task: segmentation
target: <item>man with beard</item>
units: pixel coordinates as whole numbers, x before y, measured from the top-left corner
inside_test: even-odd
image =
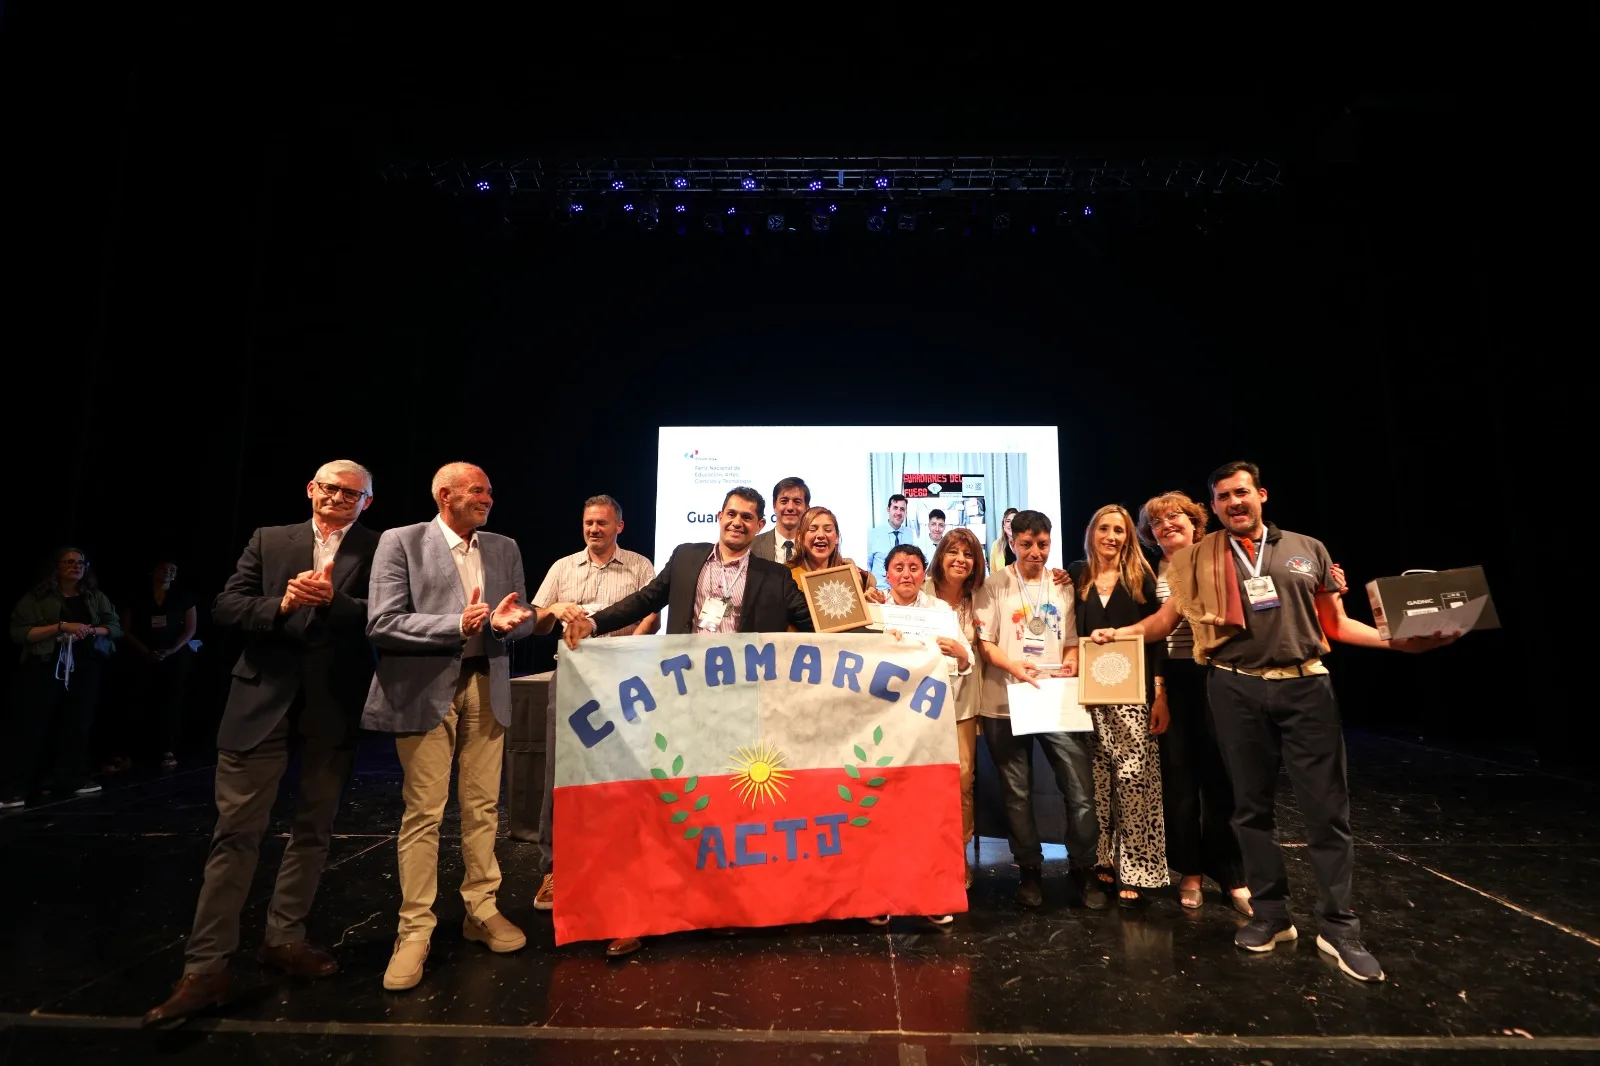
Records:
[[[524,933],[500,913],[497,903],[501,874],[495,854],[505,730],[510,721],[509,642],[532,631],[534,611],[518,601],[525,593],[522,559],[514,539],[481,531],[494,502],[488,475],[472,463],[450,463],[436,472],[431,486],[439,514],[433,520],[386,531],[379,540],[372,573],[368,636],[380,653],[362,720],[363,727],[392,734],[403,773],[404,812],[398,837],[399,882],[402,898],[396,943],[382,983],[390,992],[412,988],[421,980],[435,925],[440,824],[448,798],[452,763],[458,763],[465,939],[483,943],[494,953],[517,951],[527,943]]]
[[[1326,666],[1320,661],[1330,639],[1358,646],[1420,652],[1452,642],[1454,637],[1439,636],[1385,642],[1374,629],[1345,615],[1329,552],[1320,541],[1264,523],[1261,508],[1269,496],[1255,464],[1241,461],[1220,466],[1210,477],[1211,507],[1224,526],[1171,558],[1168,577],[1177,609],[1192,623],[1196,660],[1210,665],[1206,688],[1222,754],[1234,787],[1235,821],[1255,915],[1234,937],[1237,947],[1263,953],[1299,935],[1287,912],[1288,883],[1282,854],[1274,837],[1276,782],[1280,764],[1286,768],[1305,820],[1309,858],[1319,885],[1317,948],[1336,959],[1342,972],[1361,981],[1383,981],[1382,965],[1362,944],[1360,920],[1351,908],[1354,849],[1350,826],[1345,751],[1337,702]]]

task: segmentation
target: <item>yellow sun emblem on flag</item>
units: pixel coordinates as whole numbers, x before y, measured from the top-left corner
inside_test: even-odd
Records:
[[[783,789],[792,774],[781,768],[787,757],[765,739],[751,748],[740,747],[733,761],[735,765],[728,767],[734,776],[729,788],[739,792],[740,799],[748,806],[755,807],[762,801],[781,802],[786,798]]]

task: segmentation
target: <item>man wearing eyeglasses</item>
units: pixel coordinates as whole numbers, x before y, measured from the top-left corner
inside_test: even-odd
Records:
[[[382,984],[389,992],[414,988],[421,980],[435,925],[440,827],[449,792],[452,764],[457,764],[463,874],[460,890],[466,912],[462,936],[500,954],[525,947],[526,936],[497,908],[501,874],[495,853],[505,732],[510,722],[509,642],[532,633],[536,612],[524,603],[525,583],[520,549],[512,538],[480,531],[493,507],[492,487],[486,472],[471,463],[450,463],[436,472],[431,486],[438,513],[433,520],[386,531],[380,539],[373,570],[368,636],[381,653],[361,721],[365,728],[393,734],[403,774],[404,808],[398,838],[400,912],[396,941]]]
[[[298,738],[301,754],[299,785],[290,830],[267,915],[259,960],[299,978],[325,977],[338,970],[333,956],[307,941],[305,924],[329,847],[333,819],[352,766],[360,713],[374,665],[366,636],[368,581],[379,537],[356,520],[372,501],[372,475],[357,462],[339,460],[322,465],[305,488],[313,509],[311,521],[256,529],[211,611],[216,625],[240,631],[246,644],[236,664],[218,735],[215,798],[218,816],[191,934],[186,944],[184,973],[170,998],[144,1015],[145,1025],[177,1022],[231,999],[235,987],[227,966],[240,941],[240,918],[293,739]]]

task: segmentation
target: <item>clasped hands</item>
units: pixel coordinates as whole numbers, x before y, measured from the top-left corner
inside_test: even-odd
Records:
[[[94,636],[94,626],[89,624],[74,622],[61,622],[56,637],[57,642],[66,643]]]
[[[534,615],[533,609],[518,602],[518,593],[514,591],[508,594],[493,608],[481,600],[482,588],[473,587],[467,606],[462,613],[459,628],[463,637],[470,637],[480,633],[486,621],[495,633],[502,634],[516,628]]]
[[[332,560],[320,570],[314,569],[301,572],[289,580],[278,611],[285,614],[304,607],[318,607],[330,604],[333,600],[334,592],[331,579]]]

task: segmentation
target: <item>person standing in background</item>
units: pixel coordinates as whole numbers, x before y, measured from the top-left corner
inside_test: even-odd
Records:
[[[887,582],[885,566],[889,552],[900,543],[911,543],[911,531],[904,527],[908,506],[907,497],[899,492],[890,496],[886,508],[887,523],[873,528],[869,534],[868,547],[868,569],[878,585],[887,588]]]
[[[1016,554],[1012,546],[1012,517],[1019,513],[1017,508],[1013,507],[1004,511],[1001,524],[1001,534],[991,545],[989,555],[989,573],[996,573],[1015,562]]]
[[[754,537],[751,551],[755,557],[790,565],[799,557],[801,550],[799,543],[801,518],[811,504],[811,493],[803,479],[796,477],[788,477],[779,481],[773,488],[773,507],[775,518],[774,527]]]
[[[123,607],[126,644],[132,649],[127,674],[132,700],[125,707],[115,735],[114,769],[121,770],[129,765],[128,755],[139,748],[153,732],[163,769],[175,769],[182,728],[183,703],[194,652],[190,645],[197,631],[197,609],[193,599],[180,587],[173,587],[179,570],[173,559],[162,557],[153,565],[149,591]]]

